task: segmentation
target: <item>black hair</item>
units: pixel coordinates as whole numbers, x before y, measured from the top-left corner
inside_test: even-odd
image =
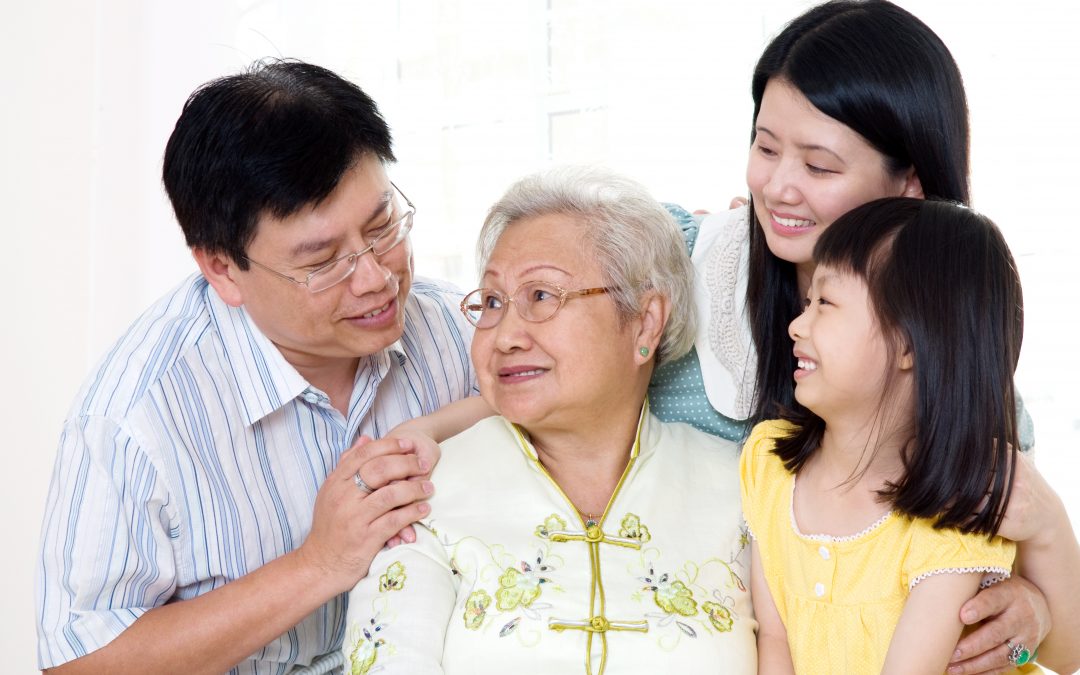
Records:
[[[1013,379],[1023,337],[1023,297],[1017,268],[1002,234],[990,219],[954,202],[885,197],[847,212],[822,234],[815,247],[814,260],[842,274],[850,274],[865,281],[871,305],[894,364],[902,350],[912,355],[914,382],[914,429],[903,454],[904,476],[879,492],[899,511],[910,516],[935,519],[937,527],[954,527],[970,532],[996,533],[1005,512],[1019,445]],[[797,471],[819,446],[825,422],[806,409],[786,415],[799,429],[777,443],[775,451],[790,471]]]
[[[374,101],[358,87],[325,68],[293,60],[258,61],[243,73],[216,79],[200,87],[189,97],[169,139],[164,155],[163,182],[189,247],[227,254],[242,269],[249,268],[244,251],[254,236],[259,218],[265,214],[284,219],[306,206],[317,204],[333,191],[345,173],[369,152],[384,162],[394,162],[390,132]]]
[[[752,82],[754,109],[751,142],[767,82],[778,78],[793,86],[817,109],[855,131],[884,156],[887,170],[897,173],[913,168],[926,196],[969,203],[969,131],[967,105],[959,69],[946,46],[932,30],[910,13],[885,0],[837,0],[816,6],[792,21],[766,47],[756,66]],[[800,312],[801,302],[794,264],[777,258],[768,248],[751,197],[749,278],[747,304],[757,361],[754,421],[776,417],[780,410],[796,407],[791,376],[795,363],[786,339],[788,323]]]

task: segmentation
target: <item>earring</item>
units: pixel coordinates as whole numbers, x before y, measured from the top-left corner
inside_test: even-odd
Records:
[[[648,356],[650,351],[648,347],[647,346],[643,346],[638,349],[639,353],[642,357],[646,357]]]

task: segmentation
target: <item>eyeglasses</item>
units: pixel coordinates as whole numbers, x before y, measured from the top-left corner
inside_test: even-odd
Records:
[[[408,237],[413,225],[413,220],[416,210],[414,205],[392,181],[392,186],[404,200],[408,208],[401,217],[380,229],[375,237],[367,240],[369,245],[362,250],[345,255],[317,268],[308,274],[302,281],[273,269],[246,256],[245,260],[261,268],[293,283],[307,287],[308,291],[313,294],[326,290],[350,277],[355,270],[359,259],[370,251],[377,257],[387,254]]]
[[[551,319],[569,299],[605,293],[616,289],[608,287],[601,287],[576,290],[566,290],[554,284],[534,281],[522,284],[509,296],[491,288],[480,288],[469,293],[460,303],[460,309],[471,324],[480,329],[492,328],[498,325],[505,314],[504,309],[510,303],[514,304],[520,317],[529,322],[542,322]]]

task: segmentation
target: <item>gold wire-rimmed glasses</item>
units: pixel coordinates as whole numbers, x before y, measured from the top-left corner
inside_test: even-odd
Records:
[[[245,256],[245,260],[261,268],[293,283],[304,286],[313,294],[326,290],[348,278],[355,270],[358,260],[369,251],[378,257],[388,253],[407,238],[412,228],[416,208],[406,195],[391,181],[392,188],[404,199],[408,209],[396,220],[380,229],[375,237],[367,240],[368,246],[362,250],[347,254],[329,262],[308,273],[304,280],[299,280]]]
[[[480,329],[493,328],[500,323],[505,313],[504,308],[509,304],[514,304],[520,317],[529,322],[542,322],[551,319],[569,299],[610,292],[615,289],[608,287],[600,287],[575,290],[567,290],[555,284],[537,281],[530,281],[522,284],[509,296],[497,290],[489,288],[479,288],[467,294],[460,304],[461,311],[470,323]]]

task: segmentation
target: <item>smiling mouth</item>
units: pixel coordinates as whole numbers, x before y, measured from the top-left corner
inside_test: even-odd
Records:
[[[816,362],[809,359],[800,358],[797,362],[798,368],[807,371],[815,371],[818,366]]]
[[[393,299],[381,307],[375,309],[362,315],[361,314],[361,318],[366,319],[372,318],[386,312],[389,308],[393,301]]]
[[[814,221],[810,220],[794,218],[785,218],[772,214],[773,220],[779,225],[786,228],[795,229],[801,229],[810,227],[814,225]]]

